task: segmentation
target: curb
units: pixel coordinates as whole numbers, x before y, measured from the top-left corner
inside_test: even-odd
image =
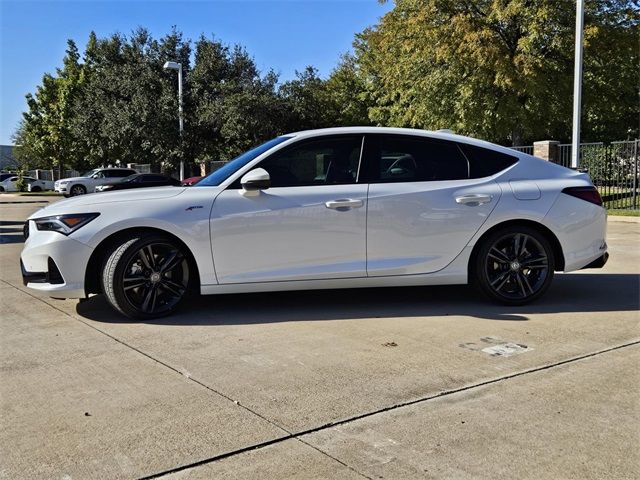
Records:
[[[620,223],[640,223],[640,217],[624,216],[612,215],[607,217],[609,222]]]

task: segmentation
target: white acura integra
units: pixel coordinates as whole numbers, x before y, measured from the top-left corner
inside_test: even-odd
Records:
[[[587,175],[506,148],[449,133],[373,127],[349,127],[300,132],[278,137],[239,156],[192,187],[153,188],[83,196],[52,204],[31,216],[25,227],[26,243],[20,258],[25,285],[59,298],[83,298],[92,293],[104,293],[113,307],[131,318],[151,318],[172,313],[190,291],[207,294],[286,290],[476,283],[491,299],[514,305],[533,301],[547,290],[555,272],[600,267],[607,261],[606,213],[599,195]]]

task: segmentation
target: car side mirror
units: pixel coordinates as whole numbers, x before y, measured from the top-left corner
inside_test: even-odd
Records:
[[[244,196],[258,196],[261,190],[268,189],[271,185],[270,176],[268,172],[262,168],[257,168],[250,171],[243,176],[240,181],[242,188],[239,193]]]

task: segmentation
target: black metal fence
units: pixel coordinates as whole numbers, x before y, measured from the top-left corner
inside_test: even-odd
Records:
[[[640,209],[640,198],[638,198],[639,178],[639,169],[640,139],[624,141],[617,141],[606,144],[601,142],[591,143],[581,143],[580,148],[579,162],[578,169],[588,173],[601,195],[607,209]],[[554,162],[570,169],[571,163],[572,145],[567,143],[558,145],[557,157]],[[527,153],[533,153],[533,146],[512,148]]]
[[[620,141],[581,150],[579,168],[585,170],[590,176],[594,184],[598,189],[603,199],[605,206],[610,209],[638,209],[640,205],[638,197],[639,170],[638,159],[640,140],[633,141]]]

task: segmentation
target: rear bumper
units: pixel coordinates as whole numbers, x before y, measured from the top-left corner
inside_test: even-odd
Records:
[[[586,268],[597,268],[590,265],[602,262],[607,253],[606,235],[607,225],[607,214],[604,208],[565,194],[560,194],[552,207],[545,217],[543,222],[556,236],[560,243],[564,256],[564,267],[563,271],[568,272]]]

